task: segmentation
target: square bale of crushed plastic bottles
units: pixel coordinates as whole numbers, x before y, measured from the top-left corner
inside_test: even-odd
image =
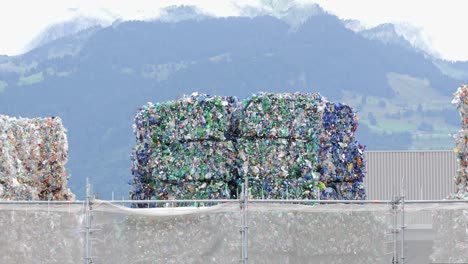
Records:
[[[331,136],[330,140],[342,140],[334,137],[341,137],[341,138],[345,136],[352,137],[356,131],[358,127],[358,119],[356,115],[354,110],[349,106],[345,104],[339,103],[327,102],[325,105],[322,117],[323,128],[326,133]]]
[[[352,182],[348,182],[332,183],[327,184],[326,189],[322,193],[323,198],[327,197],[331,200],[365,200],[367,196],[366,191],[365,185],[360,181],[356,181]]]
[[[236,129],[236,133],[240,137],[283,138],[310,139],[315,137],[319,132],[321,119],[325,102],[320,95],[316,94],[311,95],[295,93],[296,94],[286,93],[279,94],[271,93],[261,93],[252,96],[244,100],[239,106],[239,111],[236,117],[238,120]]]
[[[276,179],[297,179],[307,177],[316,177],[318,145],[316,141],[280,139],[238,139],[236,143],[237,155],[239,166],[239,174],[243,177],[250,177],[263,179],[267,178]]]
[[[293,199],[314,200],[318,199],[320,192],[318,184],[318,179],[311,176],[306,176],[295,179],[273,178],[248,178],[248,190],[251,199]],[[237,186],[239,186],[246,181],[239,181]],[[239,187],[237,188],[241,189],[243,188]]]
[[[134,118],[134,133],[138,141],[150,144],[156,144],[160,143],[165,144],[177,141],[189,141],[213,139],[214,140],[225,140],[230,138],[231,124],[232,113],[236,107],[236,101],[235,97],[210,96],[210,95],[196,93],[174,101],[153,104],[149,103],[141,108]]]
[[[65,165],[68,160],[68,143],[65,129],[60,118],[56,117],[46,118],[16,118],[0,115],[0,199],[13,200],[74,200],[74,195],[67,187],[68,180]]]
[[[200,141],[198,142],[178,142],[167,145],[161,143],[159,146],[149,147],[142,145],[138,145],[133,153],[134,159],[132,170],[134,178],[139,178],[143,180],[150,181],[179,182],[190,182],[194,181],[207,182],[215,181],[218,182],[225,182],[234,180],[237,176],[236,157],[236,153],[232,141]]]
[[[362,180],[365,176],[366,172],[366,161],[364,153],[365,147],[357,142],[354,138],[347,141],[320,141],[320,148],[318,156],[319,163],[318,167],[318,171],[320,175],[320,179],[325,183]]]
[[[131,192],[131,199],[136,200],[182,200],[205,199],[227,199],[236,198],[235,191],[235,183],[233,182],[212,181],[208,182],[192,181],[166,182],[157,180],[145,185],[135,186],[134,187]]]

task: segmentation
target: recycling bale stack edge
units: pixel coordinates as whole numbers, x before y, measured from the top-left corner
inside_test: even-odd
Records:
[[[134,131],[137,143],[132,154],[133,165],[132,170],[133,178],[131,183],[133,187],[130,195],[132,199],[230,199],[236,177],[234,151],[231,139],[231,118],[236,102],[234,97],[211,96],[204,94],[193,93],[178,100],[155,104],[149,103],[139,110],[135,118]]]
[[[461,117],[461,129],[455,137],[455,142],[456,146],[454,150],[457,156],[458,164],[457,176],[455,174],[454,180],[456,187],[456,193],[450,194],[450,198],[457,199],[468,199],[468,85],[461,85],[454,94],[454,98],[451,102],[456,105]]]
[[[357,199],[366,199],[366,194],[363,182],[366,173],[365,169],[366,161],[364,154],[365,147],[356,140],[355,135],[358,125],[358,119],[352,108],[345,104],[328,102],[327,101],[322,120],[323,128],[322,133],[319,137],[320,151],[319,156],[320,164],[319,173],[321,176],[320,180],[325,182],[326,188],[322,195],[325,198],[336,197],[336,199],[352,200]]]

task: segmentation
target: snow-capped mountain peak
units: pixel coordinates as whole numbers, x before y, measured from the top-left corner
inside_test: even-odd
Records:
[[[380,24],[374,27],[369,28],[364,26],[359,20],[344,20],[343,23],[345,27],[357,33],[370,40],[376,40],[388,44],[395,44],[412,49],[414,48],[426,54],[436,57],[441,57],[438,53],[431,48],[431,39],[422,29],[406,23],[388,23]]]
[[[32,39],[30,43],[25,47],[25,52],[29,51],[42,46],[55,40],[69,36],[73,35],[79,32],[96,26],[101,27],[108,26],[114,21],[108,18],[107,19],[91,17],[76,16],[76,17],[66,21],[53,24],[49,26]]]

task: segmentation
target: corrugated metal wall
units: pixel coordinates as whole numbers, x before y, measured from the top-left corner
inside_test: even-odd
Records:
[[[373,200],[389,200],[395,195],[400,194],[402,182],[405,187],[405,193],[406,199],[412,200],[429,199],[445,199],[447,195],[455,191],[455,186],[453,179],[456,173],[457,167],[456,154],[452,151],[366,151],[367,165],[367,173],[364,181],[367,188],[368,199]]]

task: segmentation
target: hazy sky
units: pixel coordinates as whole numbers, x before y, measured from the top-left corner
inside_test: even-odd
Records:
[[[78,15],[85,15],[98,17],[110,22],[116,19],[147,19],[157,16],[159,8],[167,6],[181,4],[198,6],[207,13],[218,16],[234,16],[239,14],[238,6],[248,5],[259,6],[259,0],[153,0],[116,0],[112,1],[94,0],[0,0],[0,54],[16,55],[20,53],[33,37],[46,28],[50,24],[66,20]],[[343,18],[360,20],[365,26],[369,27],[388,22],[409,24],[422,30],[425,43],[444,58],[452,60],[468,60],[468,36],[467,32],[468,20],[466,13],[468,9],[468,1],[460,0],[391,0],[387,1],[379,0],[297,0],[298,3],[309,3],[316,2],[329,12]],[[263,0],[263,2],[279,2],[276,0]]]

